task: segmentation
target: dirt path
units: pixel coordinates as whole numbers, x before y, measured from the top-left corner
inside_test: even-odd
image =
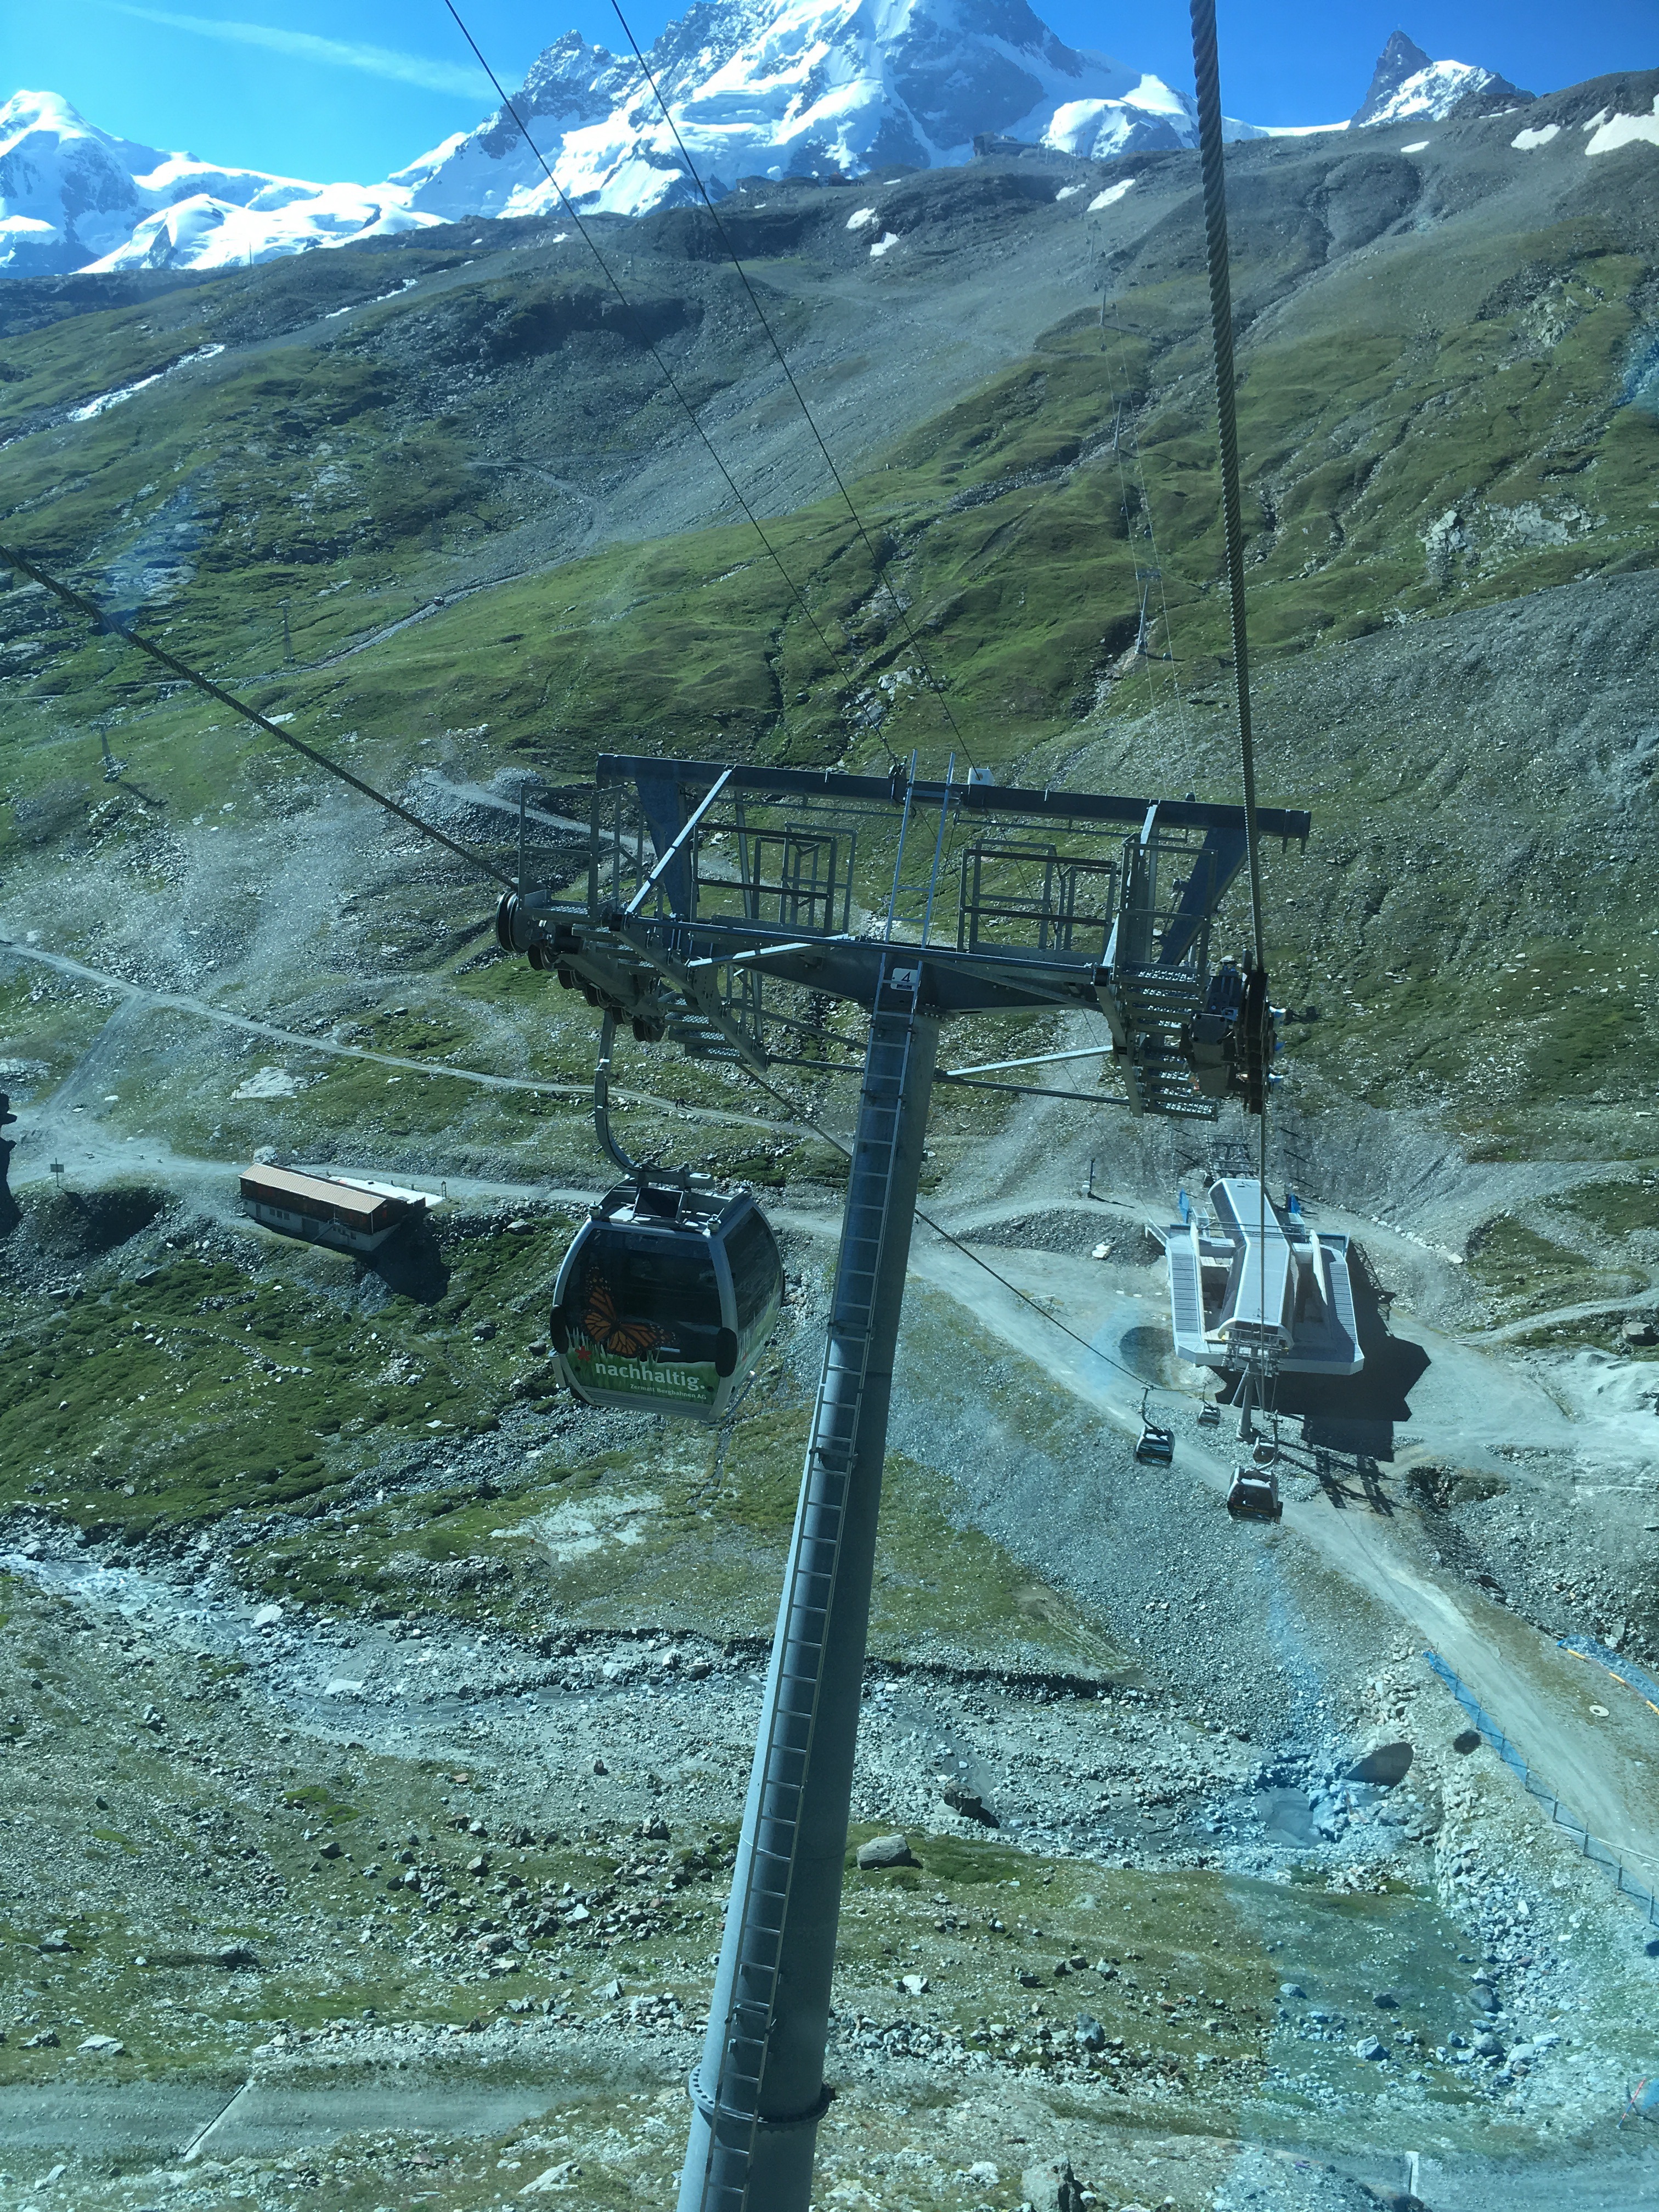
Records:
[[[1569,1305],[1548,1310],[1470,1335],[1469,1342],[1484,1345],[1513,1341],[1543,1328],[1612,1314],[1644,1312],[1659,1304],[1659,1285],[1651,1280],[1646,1291],[1616,1299]]]
[[[31,1109],[22,1136],[46,1135],[72,1130],[64,1117],[91,1084],[107,1040],[137,1012],[153,1010],[182,1012],[307,1053],[373,1063],[436,1079],[448,1078],[489,1090],[526,1092],[588,1103],[592,1095],[589,1086],[501,1075],[335,1042],[228,1011],[191,994],[153,989],[41,947],[0,938],[0,951],[82,981],[122,992],[125,1001],[52,1097]],[[718,1125],[806,1138],[817,1133],[805,1125],[726,1109],[684,1105],[653,1094],[612,1086],[611,1099]],[[72,1133],[83,1156],[90,1145],[94,1158],[129,1168],[138,1160],[166,1154],[167,1147],[146,1138],[98,1146],[91,1129],[73,1126]],[[22,1157],[14,1162],[12,1180],[19,1186],[46,1171],[40,1158]]]
[[[331,2142],[347,2132],[429,2128],[436,2108],[445,2129],[464,2134],[494,2135],[547,2109],[557,2098],[546,2084],[492,2081],[467,2085],[435,2073],[429,2078],[396,2081],[362,2077],[337,2085],[255,2080],[229,2102],[224,2087],[169,2081],[0,2089],[0,2136],[14,2151],[65,2149],[107,2157],[145,2153],[176,2159],[283,2154]]]

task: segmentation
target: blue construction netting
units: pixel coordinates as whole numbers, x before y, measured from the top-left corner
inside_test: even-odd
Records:
[[[1659,1899],[1630,1875],[1613,1850],[1590,1832],[1533,1773],[1518,1749],[1490,1717],[1451,1668],[1431,1649],[1423,1654],[1431,1670],[1449,1686],[1459,1704],[1475,1723],[1482,1737],[1518,1777],[1530,1795],[1549,1808],[1553,1823],[1573,1840],[1583,1856],[1613,1873],[1617,1891],[1637,1905],[1650,1925],[1659,1925]]]

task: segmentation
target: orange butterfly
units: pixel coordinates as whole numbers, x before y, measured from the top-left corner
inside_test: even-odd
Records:
[[[602,1277],[595,1275],[589,1278],[582,1326],[586,1335],[614,1356],[630,1358],[643,1358],[659,1340],[659,1332],[647,1324],[626,1322],[617,1313],[610,1287]]]

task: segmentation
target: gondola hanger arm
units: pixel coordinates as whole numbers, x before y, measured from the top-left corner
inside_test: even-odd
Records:
[[[732,780],[733,770],[726,767],[714,782],[623,911],[623,919],[631,920],[636,916],[674,865],[703,819]]]

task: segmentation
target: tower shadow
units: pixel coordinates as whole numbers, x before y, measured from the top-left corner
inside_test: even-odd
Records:
[[[1346,1377],[1281,1373],[1273,1381],[1273,1408],[1283,1418],[1301,1420],[1303,1444],[1316,1451],[1335,1452],[1358,1462],[1388,1463],[1395,1457],[1396,1428],[1410,1420],[1409,1395],[1431,1363],[1423,1346],[1391,1332],[1383,1309],[1383,1298],[1368,1267],[1361,1264],[1350,1270],[1358,1342],[1365,1362],[1358,1375]],[[1231,1379],[1224,1396],[1236,1403],[1243,1376]]]
[[[9,1162],[15,1147],[13,1141],[0,1134],[0,1238],[8,1237],[21,1218],[21,1212],[9,1183]],[[0,1131],[16,1122],[17,1117],[10,1109],[9,1094],[0,1091]]]

